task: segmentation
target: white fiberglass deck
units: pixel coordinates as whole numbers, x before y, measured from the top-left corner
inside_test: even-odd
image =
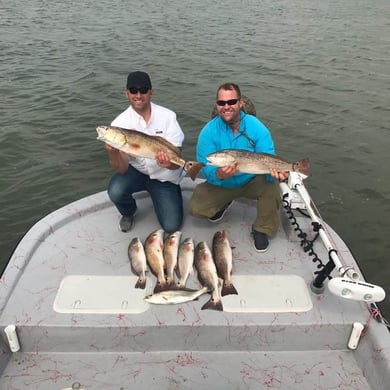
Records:
[[[221,223],[215,224],[186,215],[181,238],[192,237],[196,243],[205,240],[210,246],[214,231],[226,229],[233,251],[233,281],[237,282],[238,297],[223,297],[224,312],[200,309],[209,297],[207,293],[195,301],[179,305],[150,305],[141,300],[154,287],[155,277],[149,272],[147,290],[134,290],[135,278],[130,269],[126,248],[133,237],[138,236],[143,241],[151,231],[159,228],[148,195],[139,194],[135,227],[131,232],[123,233],[118,230],[119,215],[104,191],[71,204],[44,218],[28,232],[15,252],[0,284],[1,329],[10,324],[16,325],[21,351],[11,354],[3,331],[1,340],[0,389],[38,389],[47,390],[72,388],[87,389],[194,389],[335,389],[384,389],[389,372],[390,336],[383,325],[373,321],[355,351],[346,348],[353,322],[367,323],[369,313],[365,304],[336,297],[326,289],[322,295],[314,295],[309,288],[316,266],[302,249],[298,238],[286,219],[266,253],[255,253],[249,233],[255,212],[254,202],[242,200],[234,202]],[[346,264],[356,266],[347,247],[329,227],[340,257]],[[182,185],[186,206],[194,184],[185,179]],[[321,259],[327,263],[328,256],[320,241],[314,247]],[[297,217],[301,227],[310,233],[310,221],[304,217]],[[191,275],[188,287],[200,287],[195,275]]]

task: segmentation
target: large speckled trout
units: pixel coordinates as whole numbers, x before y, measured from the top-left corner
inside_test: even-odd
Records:
[[[182,158],[180,149],[162,137],[156,136],[151,136],[135,130],[124,129],[119,127],[107,126],[98,126],[96,130],[98,134],[97,139],[109,144],[109,145],[126,153],[133,157],[139,158],[140,157],[152,159],[156,159],[156,154],[160,151],[164,152],[168,155],[171,162],[179,166],[183,167],[185,172],[194,180],[203,166],[203,164],[195,161],[186,161]]]
[[[270,172],[270,169],[274,168],[278,171],[285,172],[295,171],[303,174],[309,176],[310,165],[308,158],[302,159],[295,163],[290,163],[277,156],[264,153],[256,153],[243,150],[227,149],[222,150],[208,155],[207,160],[209,164],[220,167],[232,165],[236,165],[239,172],[254,174],[265,174]]]

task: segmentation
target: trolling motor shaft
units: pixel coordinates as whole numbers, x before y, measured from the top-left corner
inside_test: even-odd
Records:
[[[311,205],[311,199],[303,183],[303,176],[296,172],[290,172],[288,184],[281,183],[282,188],[288,192],[289,196],[300,204],[300,207],[304,206],[312,221],[318,228],[318,233],[329,254],[329,261],[317,275],[311,284],[311,288],[314,293],[319,294],[323,292],[324,288],[323,283],[335,267],[340,276],[332,278],[328,283],[329,290],[336,295],[348,299],[369,302],[377,302],[382,301],[385,297],[385,291],[379,286],[360,281],[360,276],[358,272],[352,268],[343,264],[337,254],[336,250],[331,243],[329,238],[320,221],[313,209]]]

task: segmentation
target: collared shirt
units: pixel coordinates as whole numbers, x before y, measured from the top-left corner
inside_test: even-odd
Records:
[[[237,149],[270,154],[275,155],[274,144],[270,132],[263,123],[254,116],[245,113],[241,111],[240,114],[241,118],[238,132],[234,134],[232,129],[218,116],[214,118],[205,125],[201,131],[198,139],[196,156],[198,161],[207,164],[207,156],[212,153],[225,149]],[[220,180],[216,175],[218,167],[210,165],[206,165],[201,171],[203,175],[210,184],[226,188],[236,188],[241,187],[249,182],[255,175],[240,172],[229,178]],[[273,181],[271,175],[266,175],[268,180]]]
[[[111,125],[127,129],[136,130],[152,136],[159,136],[166,139],[175,146],[181,147],[184,139],[184,134],[178,123],[174,112],[162,106],[151,103],[151,116],[148,123],[145,122],[144,118],[140,115],[130,106],[112,121]],[[147,175],[152,179],[156,179],[160,181],[169,181],[176,184],[179,184],[184,175],[183,169],[171,170],[159,167],[157,163],[154,159],[129,157],[129,163],[140,172]]]

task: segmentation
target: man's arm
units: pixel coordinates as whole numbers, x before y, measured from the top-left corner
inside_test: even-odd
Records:
[[[107,144],[105,144],[105,148],[108,154],[111,167],[112,167],[120,173],[123,174],[128,170],[129,159],[127,154]]]

